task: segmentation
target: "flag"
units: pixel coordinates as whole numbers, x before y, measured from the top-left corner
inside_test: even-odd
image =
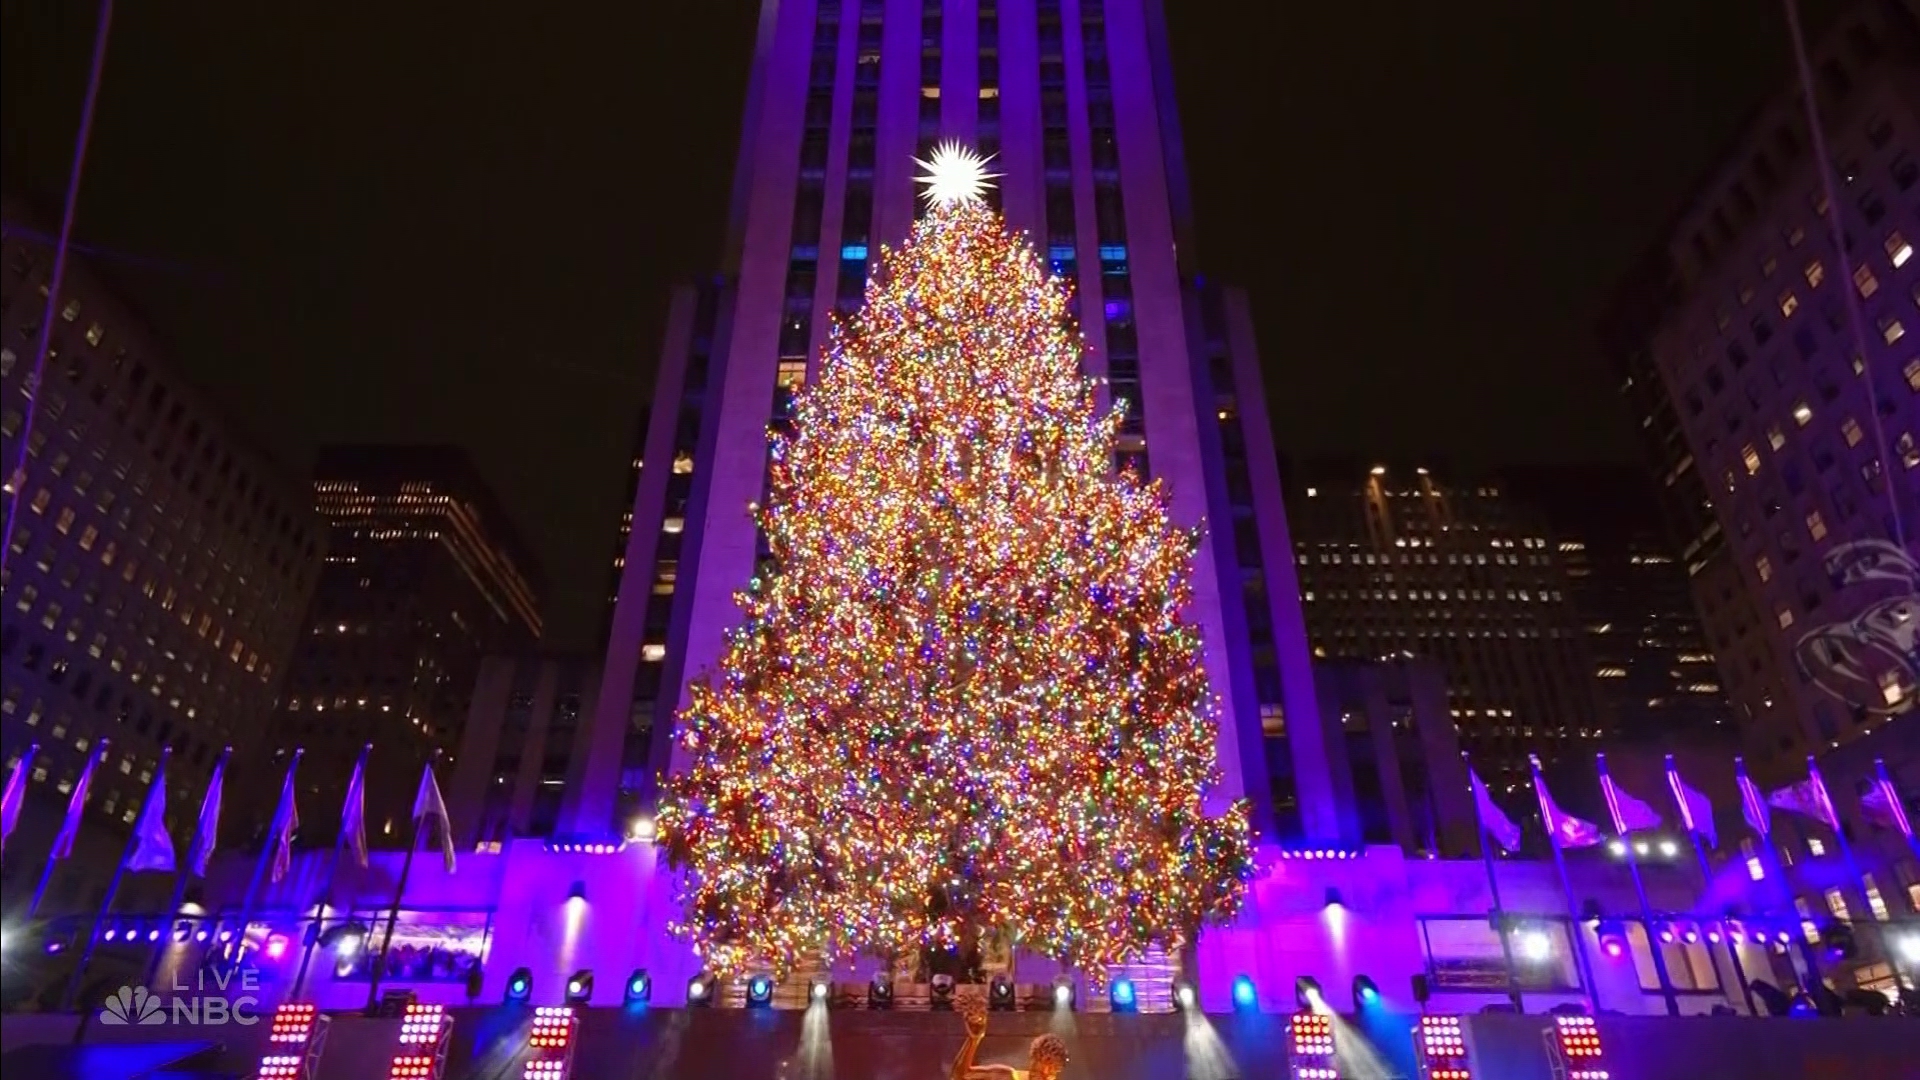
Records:
[[[219,758],[211,775],[197,822],[194,845],[188,860],[190,872],[198,876],[205,877],[209,860],[216,846],[221,806],[224,770],[232,748],[227,748]]]
[[[1717,847],[1717,833],[1712,804],[1704,794],[1688,786],[1679,775],[1672,755],[1666,755],[1666,765],[1668,781],[1683,823],[1688,830],[1705,838],[1709,847]]]
[[[341,828],[344,844],[353,854],[358,866],[368,867],[368,852],[365,829],[364,786],[364,770],[370,745],[360,755],[349,783],[343,807]]]
[[[1600,785],[1617,834],[1624,835],[1636,830],[1655,829],[1662,825],[1662,818],[1651,806],[1626,792],[1613,782],[1607,768],[1604,754],[1596,755]]]
[[[430,761],[425,768],[413,811],[417,837],[417,831],[426,817],[438,817],[445,871],[450,874],[455,870],[455,853],[450,821],[433,770],[433,765]]]
[[[1602,839],[1601,829],[1593,823],[1571,816],[1560,809],[1545,785],[1537,756],[1530,755],[1533,777],[1546,828],[1556,845],[1560,847],[1583,847],[1595,845]]]
[[[93,775],[109,744],[109,740],[101,739],[94,747],[71,794],[67,811],[60,831],[55,840],[49,858],[54,859],[63,859],[70,856],[81,825],[84,807]]]
[[[268,840],[273,847],[270,880],[276,884],[283,879],[291,866],[291,841],[299,823],[296,802],[295,773],[302,751],[296,750],[285,777],[282,794],[273,821]]]
[[[134,847],[127,857],[124,869],[129,872],[152,871],[172,872],[175,868],[175,852],[166,819],[166,755],[164,754],[134,830]]]
[[[1882,760],[1875,759],[1876,777],[1861,800],[1861,809],[1868,819],[1877,826],[1895,830],[1912,840],[1914,834],[1904,806],[1897,791],[1894,787]]]
[[[1512,852],[1519,848],[1522,834],[1520,826],[1512,822],[1492,800],[1490,794],[1476,772],[1470,766],[1469,775],[1477,813],[1483,830],[1492,835],[1505,850]]]
[[[22,756],[16,763],[5,788],[4,795],[0,797],[0,849],[15,829],[23,803],[26,784],[33,760],[40,746],[36,743],[30,745]]]
[[[1770,836],[1770,812],[1767,803],[1745,771],[1743,758],[1735,758],[1737,782],[1741,792],[1743,815],[1749,826],[1762,838]]]
[[[1838,828],[1837,816],[1821,779],[1810,757],[1809,762],[1810,774],[1807,779],[1769,793],[1767,800],[1771,806],[1815,819],[1832,828]]]

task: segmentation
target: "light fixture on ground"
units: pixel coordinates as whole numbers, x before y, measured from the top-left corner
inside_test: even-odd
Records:
[[[832,990],[831,980],[825,976],[817,976],[809,981],[809,1001],[823,1005],[829,1004]]]
[[[1134,983],[1129,979],[1121,978],[1113,981],[1109,989],[1110,1006],[1113,1012],[1133,1012],[1137,1010],[1137,997]]]
[[[747,985],[747,1007],[755,1009],[770,1008],[774,985],[772,978],[765,974],[755,974],[749,978]]]
[[[591,969],[579,969],[568,979],[565,989],[565,1000],[567,1004],[587,1004],[592,997],[594,978]]]
[[[1015,988],[1011,979],[1003,973],[994,975],[990,982],[988,997],[988,1006],[991,1011],[1013,1011],[1015,1007]]]
[[[1336,887],[1329,887],[1324,891],[1325,908],[1338,908],[1343,906],[1342,892]]]
[[[1353,978],[1353,999],[1356,1010],[1366,1009],[1379,1003],[1381,996],[1377,983],[1368,976],[1361,974]]]
[[[1303,1011],[1311,1011],[1323,1001],[1322,990],[1316,979],[1308,976],[1301,976],[1296,979],[1295,986],[1296,1006]],[[1236,983],[1236,998],[1238,998],[1238,987]]]
[[[937,1011],[951,1011],[954,1006],[955,982],[951,975],[937,974],[932,977],[930,987],[930,1009]]]
[[[1515,936],[1519,954],[1524,960],[1534,963],[1544,962],[1552,957],[1552,940],[1546,932],[1539,929],[1530,928],[1520,930]]]
[[[868,991],[868,1009],[873,1010],[887,1010],[893,1008],[894,992],[893,983],[889,974],[882,972],[874,975],[869,984]]]
[[[1054,980],[1052,995],[1053,1004],[1055,1009],[1073,1010],[1075,1003],[1075,989],[1074,982],[1071,976],[1061,975]]]
[[[644,969],[637,969],[630,974],[625,986],[624,999],[627,1004],[644,1004],[650,1000],[651,982],[648,972]]]
[[[686,994],[688,1007],[711,1007],[715,993],[715,983],[712,977],[704,972],[695,975],[688,982]]]
[[[530,997],[532,981],[530,968],[521,967],[514,970],[509,976],[504,993],[504,1001],[511,1003],[525,1003]]]
[[[1173,984],[1173,997],[1176,1005],[1181,1009],[1192,1009],[1197,1005],[1198,999],[1197,993],[1192,982],[1183,978],[1175,980]]]

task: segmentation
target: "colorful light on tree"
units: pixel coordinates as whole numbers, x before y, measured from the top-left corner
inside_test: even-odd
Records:
[[[1245,804],[1210,814],[1204,800],[1217,779],[1214,708],[1197,630],[1182,618],[1199,533],[1170,523],[1161,486],[1112,469],[1118,414],[1097,416],[1066,289],[980,199],[960,196],[935,203],[901,250],[883,251],[861,312],[834,332],[816,383],[797,395],[791,428],[773,432],[770,506],[754,509],[773,555],[738,599],[746,621],[728,636],[718,673],[697,680],[677,726],[688,766],[670,780],[658,821],[661,839],[685,874],[684,920],[678,927],[715,973],[966,943],[983,930],[1011,934],[1024,947],[1097,973],[1237,910],[1251,862]]]

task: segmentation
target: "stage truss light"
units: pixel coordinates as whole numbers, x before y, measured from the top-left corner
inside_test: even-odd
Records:
[[[696,975],[689,980],[686,993],[688,1007],[711,1007],[715,994],[715,983],[712,977],[703,972]]]
[[[521,967],[514,970],[510,975],[505,988],[504,1000],[509,1003],[525,1003],[530,999],[532,980],[530,968]]]
[[[1610,1080],[1603,1047],[1594,1018],[1581,1015],[1555,1015],[1553,1026],[1544,1033],[1550,1063],[1557,1076],[1564,1076],[1568,1080]]]
[[[1014,1011],[1016,1004],[1016,996],[1015,987],[1011,979],[1006,974],[997,974],[991,979],[988,996],[988,1006],[990,1011]]]
[[[580,969],[569,978],[565,987],[565,1002],[570,1005],[583,1005],[589,1003],[593,992],[594,979],[592,969]]]
[[[1296,979],[1295,987],[1296,1005],[1301,1012],[1311,1012],[1323,1003],[1324,997],[1321,988],[1316,979],[1309,976],[1301,976]],[[1236,1001],[1240,1000],[1239,985],[1236,981]],[[1247,980],[1249,991],[1251,990],[1251,979]]]
[[[645,969],[636,969],[629,977],[625,985],[624,999],[627,1004],[644,1004],[650,1000],[651,988],[651,979]]]
[[[1455,1015],[1428,1014],[1420,1017],[1417,1024],[1415,1040],[1420,1074],[1423,1080],[1473,1080],[1461,1017]]]
[[[261,1056],[257,1070],[259,1080],[309,1080],[316,1075],[330,1025],[330,1017],[318,1012],[314,1004],[307,1002],[289,1002],[277,1006],[269,1022],[267,1051]]]
[[[577,1010],[571,1006],[536,1007],[528,1038],[526,1062],[522,1073],[523,1080],[566,1080],[571,1075],[578,1023]]]
[[[1354,977],[1352,990],[1355,1009],[1360,1010],[1377,1005],[1382,998],[1377,984],[1368,976],[1361,974]]]
[[[1338,1080],[1334,1034],[1331,1016],[1323,1013],[1302,1011],[1293,1013],[1289,1018],[1289,1054],[1291,1080]]]
[[[398,1049],[391,1060],[388,1076],[389,1080],[439,1080],[443,1076],[452,1023],[443,1005],[413,1002],[408,1004],[403,1015],[398,1040]]]

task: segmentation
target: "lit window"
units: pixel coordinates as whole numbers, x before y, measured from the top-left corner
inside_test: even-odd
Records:
[[[104,328],[99,322],[92,323],[84,334],[89,345],[98,346],[104,338]],[[1896,266],[1900,264],[1896,262]]]
[[[1863,437],[1862,429],[1856,419],[1848,416],[1841,425],[1842,434],[1849,446],[1857,446]]]
[[[1742,451],[1742,459],[1750,475],[1758,473],[1761,463],[1760,456],[1756,448],[1751,444],[1747,444]]]
[[[682,475],[692,473],[694,466],[693,457],[690,453],[682,452],[677,454],[673,462],[673,473]]]
[[[1804,426],[1810,422],[1813,414],[1809,405],[1804,400],[1796,403],[1792,411],[1792,416],[1799,425]]]
[[[1829,887],[1822,893],[1827,906],[1832,915],[1841,922],[1851,922],[1851,916],[1847,907],[1842,890],[1837,887]]]
[[[1796,295],[1790,289],[1782,293],[1778,300],[1779,309],[1783,317],[1790,318],[1794,315],[1800,305]]]
[[[1786,440],[1782,429],[1778,424],[1770,426],[1767,435],[1771,449],[1778,452],[1784,445]]]
[[[677,516],[664,518],[663,525],[663,531],[669,533],[677,534],[682,532],[684,527],[684,518]]]
[[[1823,857],[1826,853],[1824,842],[1816,837],[1807,837],[1807,844],[1810,854],[1815,857]]]
[[[1903,325],[1898,319],[1888,316],[1881,319],[1879,324],[1884,340],[1887,344],[1892,344],[1902,339],[1906,332]]]
[[[1871,872],[1862,876],[1863,890],[1866,896],[1871,913],[1877,921],[1885,922],[1890,920],[1890,913],[1887,905]]]
[[[642,660],[648,662],[659,662],[663,660],[665,655],[665,645],[658,643],[648,643],[643,645],[641,656]]]
[[[55,529],[63,535],[67,534],[75,520],[75,512],[71,507],[62,508],[56,519]]]
[[[1892,265],[1896,268],[1902,267],[1911,257],[1913,253],[1913,247],[1905,240],[1900,232],[1895,231],[1886,238],[1884,246]]]
[[[1910,389],[1916,392],[1920,392],[1920,357],[1907,362],[1903,370]]]
[[[1915,436],[1910,432],[1903,432],[1895,442],[1895,449],[1900,456],[1904,468],[1913,468],[1920,464],[1920,448],[1916,447]]]
[[[1816,259],[1808,263],[1804,269],[1804,275],[1810,287],[1817,287],[1824,281],[1824,267],[1821,261]]]
[[[1795,247],[1804,242],[1805,236],[1804,228],[1797,224],[1787,231],[1786,239],[1790,246]]]
[[[1790,607],[1782,606],[1777,611],[1777,618],[1779,626],[1784,629],[1790,627],[1794,621],[1794,616]]]
[[[1879,287],[1877,279],[1869,266],[1863,265],[1856,269],[1853,278],[1857,289],[1863,298],[1870,297],[1876,293]]]
[[[1770,581],[1772,570],[1770,559],[1765,556],[1760,556],[1756,561],[1756,570],[1760,580],[1764,583]]]

